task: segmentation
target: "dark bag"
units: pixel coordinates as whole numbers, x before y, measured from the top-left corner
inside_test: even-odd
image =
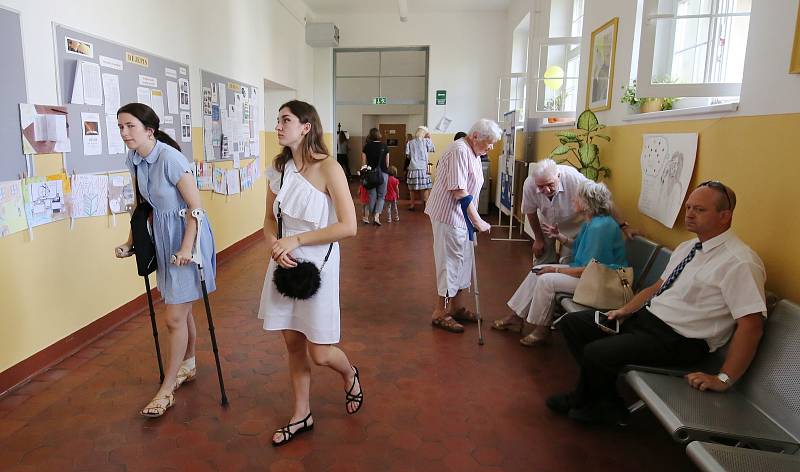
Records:
[[[296,267],[290,268],[285,268],[279,265],[275,268],[273,276],[273,281],[278,292],[287,297],[302,300],[308,299],[314,296],[321,286],[321,270],[327,262],[332,250],[333,244],[331,242],[321,268],[317,268],[314,262],[298,260]],[[277,214],[278,230],[278,238],[283,237],[282,226],[282,215],[280,204],[278,204]],[[281,188],[283,183],[283,171],[281,177]]]
[[[361,177],[362,185],[367,189],[371,189],[379,187],[383,182],[383,177],[380,163],[382,158],[389,152],[385,147],[386,146],[381,145],[378,158],[377,165],[371,169],[361,173]]]
[[[136,192],[137,204],[131,216],[131,230],[133,242],[133,251],[136,259],[138,276],[146,276],[155,271],[157,267],[155,248],[155,244],[148,228],[148,222],[153,209],[151,205],[143,199],[139,191],[138,184],[138,170],[137,175],[133,183]]]

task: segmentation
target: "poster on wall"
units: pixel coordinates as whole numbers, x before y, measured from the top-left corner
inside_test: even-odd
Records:
[[[642,181],[638,207],[641,212],[655,219],[667,227],[672,228],[682,206],[692,174],[696,157],[698,134],[694,133],[684,133],[680,134],[643,134],[643,147],[641,157]]]
[[[498,208],[506,214],[510,215],[512,211],[513,197],[513,185],[515,154],[515,134],[516,112],[511,111],[504,114],[503,125],[503,151],[500,158],[499,164],[499,184],[498,189],[499,195],[497,199],[499,203]]]

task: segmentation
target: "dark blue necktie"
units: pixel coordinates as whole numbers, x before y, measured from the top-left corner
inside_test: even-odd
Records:
[[[659,295],[671,287],[675,281],[682,272],[687,264],[694,258],[696,251],[702,249],[702,242],[697,242],[686,256],[675,268],[668,278],[662,285],[654,296],[655,297]]]

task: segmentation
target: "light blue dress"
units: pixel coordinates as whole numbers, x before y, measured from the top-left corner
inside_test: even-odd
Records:
[[[167,144],[158,141],[148,156],[141,156],[135,151],[129,151],[126,162],[131,174],[135,175],[141,196],[153,206],[153,232],[156,251],[157,267],[157,284],[166,304],[177,304],[194,301],[202,297],[199,273],[196,265],[192,263],[182,266],[171,264],[170,259],[181,247],[186,222],[179,215],[179,211],[188,207],[176,186],[183,173],[191,173],[191,168],[183,154]],[[199,232],[206,285],[209,293],[215,291],[216,257],[213,235],[206,215]]]

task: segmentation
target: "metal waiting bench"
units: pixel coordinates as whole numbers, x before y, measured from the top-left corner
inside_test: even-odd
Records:
[[[797,472],[800,468],[800,455],[790,455],[718,444],[695,441],[687,445],[687,453],[698,468],[705,472],[748,472],[759,471],[782,472]]]
[[[724,393],[704,392],[691,388],[684,378],[634,370],[625,373],[625,378],[628,383],[660,421],[677,442],[688,444],[693,441],[700,441],[689,452],[696,461],[711,463],[713,457],[722,458],[729,455],[740,455],[742,461],[770,458],[780,462],[800,449],[800,384],[796,381],[800,375],[800,346],[797,342],[800,337],[800,306],[787,300],[780,300],[765,323],[765,332],[754,360],[747,372],[730,390]],[[753,453],[752,449],[782,453],[773,456]],[[706,470],[740,470],[735,468],[720,467]],[[719,445],[738,446],[728,450]],[[767,470],[758,468],[745,470]],[[704,443],[717,443],[709,446]]]

